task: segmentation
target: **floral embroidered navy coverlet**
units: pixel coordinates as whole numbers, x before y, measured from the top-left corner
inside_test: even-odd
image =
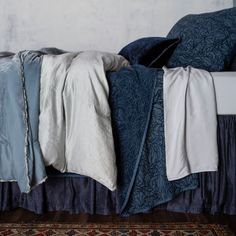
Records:
[[[108,79],[110,87],[110,101],[113,125],[116,147],[118,171],[118,191],[121,214],[125,216],[141,212],[146,212],[160,204],[169,201],[185,190],[194,189],[198,186],[198,180],[197,175],[192,175],[176,181],[168,181],[166,176],[165,157],[164,128],[163,97],[163,71],[159,69],[151,69],[140,65],[136,65],[122,69],[118,72],[108,74]]]

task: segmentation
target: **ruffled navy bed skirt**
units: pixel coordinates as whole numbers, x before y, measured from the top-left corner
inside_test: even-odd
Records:
[[[83,177],[49,177],[47,181],[31,191],[30,194],[20,193],[17,183],[0,183],[0,210],[3,211],[14,209],[20,207],[24,208],[39,214],[49,211],[68,211],[72,213],[83,213],[107,215],[118,212],[119,208],[117,204],[116,196],[116,192],[112,192],[110,191],[102,185],[91,179]]]
[[[92,179],[85,177],[70,175],[66,177],[59,177],[57,174],[53,173],[46,182],[37,187],[28,194],[20,193],[17,183],[0,183],[0,210],[5,211],[20,207],[24,208],[37,213],[43,213],[49,211],[68,211],[71,213],[79,213],[100,214],[104,215],[118,213],[120,209],[118,203],[117,192],[112,192]],[[213,214],[217,213],[236,214],[236,124],[236,116],[229,116],[218,116],[218,142],[220,163],[218,172],[206,173],[199,174],[200,184],[199,188],[182,193],[175,199],[160,207],[172,211],[198,213],[207,212]]]

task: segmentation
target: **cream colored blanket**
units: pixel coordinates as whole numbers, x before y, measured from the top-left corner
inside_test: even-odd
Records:
[[[191,67],[183,68],[178,68],[168,69],[164,67],[164,112],[165,134],[166,160],[166,167],[168,180],[174,180],[182,178],[192,173],[211,171],[216,171],[218,166],[217,132],[217,121],[216,100],[213,79],[210,73],[206,71],[197,69]]]
[[[70,172],[88,176],[96,180],[112,190],[116,190],[116,184],[117,172],[111,121],[110,107],[108,103],[109,89],[105,73],[108,71],[115,71],[129,64],[123,57],[114,54],[95,51],[86,51],[79,53],[68,53],[56,56],[50,55],[45,55],[43,59],[41,73],[40,107],[39,130],[39,139],[44,158],[45,164],[50,165],[62,172]]]

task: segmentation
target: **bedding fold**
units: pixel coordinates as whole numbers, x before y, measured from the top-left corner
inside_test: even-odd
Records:
[[[61,55],[45,55],[42,62],[41,79],[39,131],[39,139],[44,158],[45,164],[50,165],[62,172],[68,172],[75,173],[91,177],[104,185],[111,190],[116,190],[116,181],[117,175],[116,160],[111,122],[110,108],[108,103],[109,89],[105,73],[108,71],[115,71],[129,64],[123,57],[115,54],[95,51],[87,51],[76,53],[65,53]]]
[[[166,160],[166,167],[168,180],[174,180],[182,178],[190,174],[202,172],[217,171],[218,165],[217,129],[217,119],[216,98],[213,78],[210,73],[204,70],[197,69],[190,67],[182,68],[182,67],[170,69],[164,68],[163,89],[164,91],[164,112],[165,134]]]

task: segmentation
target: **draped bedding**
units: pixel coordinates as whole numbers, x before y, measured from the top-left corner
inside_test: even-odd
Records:
[[[180,180],[168,182],[166,174],[165,159],[164,124],[163,101],[163,71],[158,69],[150,69],[143,66],[132,66],[113,73],[108,76],[108,80],[110,85],[110,100],[114,129],[114,134],[117,146],[118,184],[119,202],[122,214],[127,215],[147,211],[162,203],[169,201],[183,191],[196,188],[198,184],[198,180],[196,175],[189,176]]]
[[[116,190],[116,180],[117,172],[113,136],[112,132],[110,108],[108,101],[109,89],[105,73],[108,71],[116,71],[130,63],[121,56],[110,53],[94,51],[87,51],[76,53],[66,53],[59,55],[44,55],[41,70],[41,78],[39,128],[39,140],[44,159],[46,165],[51,165],[62,172],[71,172],[91,177],[104,185],[111,190]]]
[[[141,59],[130,65],[128,61],[120,55],[95,51],[71,53],[55,48],[45,48],[38,51],[24,51],[16,54],[7,52],[0,53],[0,210],[7,210],[22,207],[38,213],[43,213],[47,211],[64,210],[73,213],[108,214],[117,213],[123,216],[151,211],[156,208],[174,211],[198,213],[202,212],[236,214],[236,115],[221,115],[216,118],[214,87],[212,79],[208,76],[204,82],[210,82],[205,88],[199,76],[200,68],[210,71],[227,69],[236,51],[235,23],[236,7],[220,12],[186,16],[177,23],[168,36],[175,40],[173,47],[158,42],[163,41],[172,42],[170,38],[144,38],[128,45],[128,55],[134,49],[136,57]],[[201,134],[205,134],[205,148],[197,156],[198,162],[208,150],[214,160],[208,169],[201,160],[201,171],[189,171],[179,177],[182,167],[180,163],[182,153],[186,154],[185,166],[192,167],[192,163],[188,163],[192,151],[198,151],[195,141],[201,146]],[[180,151],[180,158],[172,151],[172,167],[177,168],[177,178],[168,178],[168,146],[171,141]],[[169,71],[195,71],[195,77],[186,73],[173,82],[175,75],[165,76],[159,65],[180,66],[190,66],[186,68],[174,68]],[[145,62],[150,57],[154,60],[161,57],[161,64]],[[173,93],[166,93],[166,81],[170,87]],[[203,24],[204,28],[201,34],[195,34]],[[153,42],[155,50],[150,49],[148,43]],[[177,103],[178,110],[169,112]],[[226,43],[218,50],[221,41]],[[192,65],[199,69],[189,70]],[[167,107],[166,102],[171,100],[171,105]],[[195,131],[187,136],[190,129]],[[200,113],[196,112],[200,103]],[[204,122],[209,123],[207,130]],[[209,61],[207,55],[214,59]],[[170,123],[175,125],[168,129]],[[206,70],[203,74],[210,75]],[[177,142],[180,135],[181,143]],[[191,84],[185,83],[191,79]]]
[[[216,92],[213,76],[208,71],[193,68],[189,66],[185,68],[179,67],[169,69],[164,67],[163,89],[164,97],[164,114],[165,136],[165,150],[167,174],[168,180],[173,180],[180,179],[192,173],[195,173],[217,171],[218,167],[217,129],[217,115]]]
[[[36,52],[25,51],[15,55],[15,56],[8,55],[0,60],[0,164],[0,181],[17,181],[22,192],[29,192],[32,188],[45,181],[46,177],[46,174],[40,147],[38,140],[39,91],[40,85],[41,54]]]
[[[113,146],[113,137],[109,125],[113,124],[117,148],[117,160],[119,173],[118,182],[119,195],[118,200],[121,214],[127,215],[148,210],[163,202],[170,200],[183,191],[197,187],[197,179],[195,175],[176,182],[168,182],[165,175],[163,127],[162,83],[158,80],[162,79],[162,72],[156,69],[150,70],[142,66],[127,67],[127,69],[112,73],[106,78],[105,70],[113,71],[129,63],[123,57],[107,53],[94,52],[68,53],[55,56],[47,55],[42,56],[41,52],[27,51],[2,60],[1,93],[2,97],[1,108],[2,112],[1,127],[1,137],[9,138],[9,148],[6,152],[1,151],[1,159],[2,167],[0,171],[3,181],[16,180],[20,187],[21,192],[28,192],[47,178],[43,161],[52,165],[62,171],[72,172],[92,177],[113,191],[116,187],[116,167]],[[110,112],[108,101],[108,89],[107,78],[110,86],[110,103],[113,123],[111,123]],[[6,125],[9,122],[21,125],[19,130],[14,126]],[[71,146],[69,141],[74,143],[75,151]],[[74,155],[69,155],[69,151],[74,151]],[[20,155],[20,159],[17,159],[17,151]],[[148,167],[150,175],[146,175]],[[16,131],[19,136],[14,136]],[[16,144],[16,148],[10,149]],[[107,153],[106,148],[111,151]],[[16,91],[11,89],[16,87]],[[149,150],[154,151],[149,154]],[[14,100],[10,100],[13,96]],[[82,145],[85,141],[86,145]]]
[[[126,67],[117,72],[107,73],[107,78],[110,90],[109,97],[116,151],[116,159],[118,171],[118,176],[117,185],[119,212],[125,216],[141,212],[145,212],[161,204],[171,200],[183,191],[194,189],[198,186],[198,180],[197,175],[191,175],[176,181],[168,181],[166,174],[164,133],[163,87],[163,71],[159,69],[150,69],[146,67],[137,65]],[[54,123],[59,119],[50,121],[50,127],[42,125],[55,116],[49,115],[53,110],[58,111],[61,106],[66,103],[65,99],[57,108],[58,103],[49,106],[51,109],[43,123],[41,115],[43,111],[41,104],[50,105],[50,95],[45,102],[40,104],[40,117],[36,112],[31,117],[26,117],[28,122],[31,122],[29,127],[35,132],[34,137],[37,141],[37,130],[38,115],[40,118],[39,133],[45,131],[44,135],[40,134],[42,146],[44,141],[48,145],[53,138],[58,141],[57,136],[44,140],[41,139],[51,130],[53,124],[57,124],[52,134],[60,130],[60,123]],[[39,89],[30,91],[26,88],[25,102],[31,106],[36,100],[35,108],[39,108]],[[57,76],[51,76],[41,79],[41,91],[40,97],[44,99],[45,95],[42,96],[42,89],[46,93],[47,89],[55,88],[51,91],[57,91],[54,85],[45,87],[45,83],[49,83],[51,78],[55,81],[60,78],[69,78],[69,71],[67,68],[67,77],[60,77],[61,73]],[[54,59],[69,56],[72,54],[63,54],[58,56],[52,56],[54,62],[46,71],[54,70],[55,65],[56,71],[60,71]],[[37,165],[36,172],[31,171],[31,174],[37,176],[37,171],[44,173],[44,166]],[[76,159],[70,158],[69,160],[73,166],[80,165],[84,163]],[[37,163],[43,156],[33,156],[32,162]],[[107,174],[106,169],[100,170],[95,173]],[[110,166],[110,170],[115,174],[115,166]],[[57,100],[52,95],[52,101],[60,102],[57,98]],[[66,118],[67,112],[65,106],[63,110]],[[83,158],[84,156],[78,152],[78,157]],[[95,179],[94,174],[86,174]],[[25,67],[32,68],[26,62]],[[63,140],[57,145],[64,145]],[[85,97],[78,99],[84,102]],[[104,152],[104,158],[109,158]],[[91,113],[80,114],[86,116]],[[43,145],[43,153],[45,156],[45,150]],[[84,90],[87,85],[81,86]],[[91,159],[90,164],[91,168],[93,167]],[[102,54],[102,58],[108,56]],[[72,102],[73,107],[77,104]],[[45,76],[43,72],[40,76]],[[100,75],[98,71],[96,75]],[[83,126],[87,126],[84,122]],[[23,147],[27,147],[26,143]],[[53,153],[50,154],[54,158]],[[92,61],[90,65],[92,67]]]
[[[40,214],[50,211],[67,211],[71,213],[83,213],[107,215],[115,213],[119,215],[120,209],[118,198],[119,197],[118,190],[112,192],[97,182],[90,178],[73,174],[62,174],[52,169],[47,168],[48,178],[46,182],[38,186],[27,194],[21,193],[16,182],[0,183],[0,211],[10,210],[21,207]],[[221,213],[235,215],[236,211],[235,201],[236,197],[236,160],[235,156],[236,152],[236,115],[218,115],[218,137],[219,159],[219,167],[218,172],[206,173],[199,174],[199,186],[193,190],[188,190],[180,194],[174,199],[157,207],[156,209],[166,209],[170,211],[193,213],[209,213],[214,214]]]

